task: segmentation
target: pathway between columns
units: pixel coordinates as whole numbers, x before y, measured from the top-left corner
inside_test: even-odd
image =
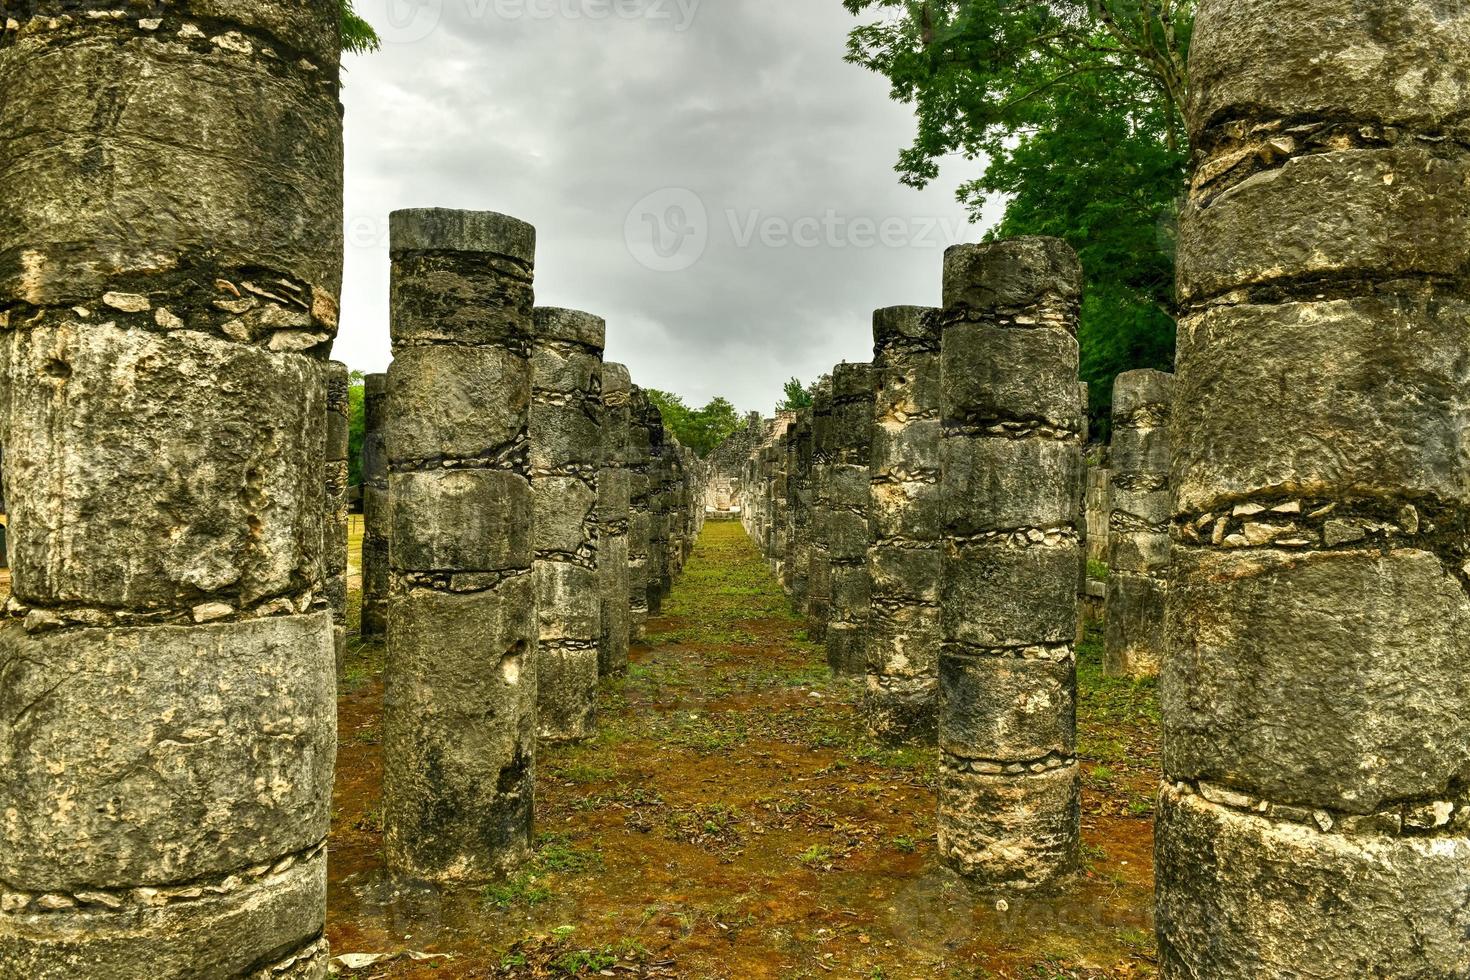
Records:
[[[383,881],[379,816],[381,645],[354,645],[340,710],[341,738],[332,833],[329,933],[333,954],[411,950],[450,953],[453,959],[379,964],[355,975],[398,978],[630,976],[708,978],[1152,977],[1151,806],[1157,781],[1156,714],[1152,689],[1102,679],[1100,636],[1082,649],[1080,749],[1088,761],[1083,823],[1089,872],[1058,899],[1009,899],[1006,909],[968,889],[935,861],[935,751],[885,748],[866,737],[851,707],[857,689],[828,678],[824,659],[738,522],[710,522],[661,616],[651,619],[627,677],[604,685],[596,738],[580,746],[543,749],[539,757],[536,866],[505,883],[457,895],[395,892]]]

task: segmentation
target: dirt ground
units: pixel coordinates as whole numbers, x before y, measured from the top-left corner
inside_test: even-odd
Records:
[[[603,685],[598,737],[584,745],[544,749],[538,758],[537,859],[523,873],[481,889],[447,893],[389,882],[381,859],[381,645],[353,642],[339,711],[340,743],[332,829],[328,931],[333,953],[441,953],[448,957],[416,960],[405,956],[344,974],[372,978],[557,978],[586,976],[716,978],[1152,978],[1152,802],[1157,779],[1157,709],[1153,687],[1103,679],[1099,638],[1091,635],[1080,653],[1079,750],[1086,760],[1083,828],[1087,869],[1053,896],[1000,899],[975,892],[935,861],[935,751],[886,748],[867,737],[854,713],[855,686],[828,678],[823,658],[738,523],[709,523],[663,614],[651,620],[627,676]]]

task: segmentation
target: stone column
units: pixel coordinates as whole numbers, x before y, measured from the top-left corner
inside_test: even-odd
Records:
[[[629,417],[631,383],[629,370],[621,364],[605,363],[603,373],[602,403],[603,464],[598,477],[598,517],[597,564],[601,601],[601,641],[599,645],[599,673],[603,676],[619,675],[627,671],[630,636],[629,567],[629,538],[631,499],[631,473],[628,467]]]
[[[347,365],[332,360],[326,367],[326,446],[324,472],[323,571],[323,589],[332,615],[335,663],[339,678],[344,665],[346,648],[347,582],[349,524],[348,495],[349,488],[350,396],[350,375]]]
[[[771,495],[772,505],[771,524],[772,560],[778,583],[784,588],[789,588],[788,538],[789,498],[788,444],[790,432],[789,428],[780,433],[771,447],[772,463],[772,474]]]
[[[668,495],[669,465],[666,448],[666,435],[659,409],[649,402],[645,418],[649,439],[649,537],[647,571],[647,609],[649,615],[658,615],[661,610],[665,591],[668,533],[670,506]]]
[[[599,498],[597,480],[602,458],[601,405],[605,321],[583,312],[552,308],[537,308],[532,348],[533,393],[530,420],[530,463],[535,506],[533,541],[535,552],[534,572],[539,632],[537,655],[539,737],[558,742],[583,739],[593,733],[601,633],[601,609],[596,548]]]
[[[867,673],[866,633],[871,601],[867,563],[870,466],[874,404],[874,383],[871,363],[841,364],[834,370],[831,423],[832,460],[826,472],[827,535],[828,557],[831,565],[830,612],[825,637],[829,667],[839,676],[862,677]]]
[[[1157,921],[1164,978],[1456,977],[1470,975],[1470,603],[1466,597],[1468,319],[1464,246],[1470,232],[1470,157],[1462,138],[1470,64],[1470,8],[1405,0],[1374,4],[1206,0],[1199,7],[1190,66],[1195,86],[1189,114],[1197,161],[1181,225],[1178,277],[1181,312],[1172,428],[1173,547],[1161,684],[1165,781],[1157,817]]]
[[[384,795],[386,856],[390,870],[402,876],[453,882],[481,880],[515,866],[528,856],[532,824],[536,705],[536,608],[531,569],[533,500],[527,455],[535,229],[515,219],[486,211],[410,210],[391,214],[393,362],[388,373],[387,445],[390,465],[390,596],[384,702]]]
[[[364,380],[364,436],[361,461],[364,530],[360,562],[362,585],[360,634],[364,639],[383,636],[386,632],[389,585],[388,556],[389,548],[388,465],[385,428],[387,400],[387,374],[369,374]]]
[[[1071,249],[1056,238],[1024,238],[950,248],[945,257],[941,400],[942,434],[943,564],[939,734],[941,753],[939,844],[941,855],[962,874],[989,887],[1022,890],[1045,886],[1076,867],[1079,859],[1079,782],[1075,748],[1077,576],[1079,544],[1076,528],[1081,470],[1081,408],[1077,397],[1078,345],[1075,337],[1081,286],[1081,267]]]
[[[653,462],[647,417],[650,409],[646,394],[636,385],[632,385],[630,397],[629,458],[630,486],[629,563],[630,629],[633,641],[642,638],[649,613],[648,601],[652,539],[652,516],[654,485]]]
[[[1157,676],[1163,652],[1163,623],[1170,544],[1168,530],[1170,516],[1168,488],[1169,446],[1167,428],[1172,400],[1173,375],[1151,369],[1121,373],[1115,381],[1113,398],[1112,475],[1113,482],[1109,520],[1109,566],[1105,610],[1105,670],[1109,675],[1137,678]]]
[[[933,743],[937,729],[938,660],[941,637],[940,609],[942,504],[940,496],[940,325],[937,310],[919,307],[897,307],[875,311],[873,320],[875,392],[867,565],[872,590],[864,712],[870,732],[882,739]]]
[[[322,598],[326,359],[334,333],[341,272],[342,172],[336,5],[244,1],[214,8],[206,19],[172,6],[162,24],[86,5],[6,4],[0,35],[0,149],[5,176],[0,208],[0,416],[13,579],[0,635],[0,974],[12,978],[326,976],[325,859],[336,736],[331,616]]]
[[[789,461],[791,472],[789,483],[792,546],[791,551],[792,574],[790,590],[793,608],[805,611],[808,592],[811,557],[811,481],[812,429],[810,408],[799,411],[793,432],[792,449]]]
[[[811,542],[806,610],[809,637],[815,642],[824,643],[831,606],[831,567],[827,520],[827,476],[831,461],[832,382],[825,376],[818,384],[813,397],[812,460],[810,475],[811,517]]]

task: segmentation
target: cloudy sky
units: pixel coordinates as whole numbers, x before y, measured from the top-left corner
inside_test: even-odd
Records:
[[[394,208],[436,206],[502,211],[537,227],[536,301],[591,311],[608,319],[608,358],[629,364],[636,383],[677,392],[697,406],[718,393],[743,410],[771,411],[786,377],[812,379],[839,361],[871,357],[870,311],[883,305],[938,303],[943,247],[980,237],[952,192],[978,165],[953,160],[938,183],[921,192],[899,185],[892,164],[914,133],[911,109],[890,101],[885,80],[841,60],[852,19],[837,0],[358,0],[357,6],[385,38],[382,52],[348,59],[344,90],[347,142],[347,255],[343,326],[335,356],[364,371],[383,370],[389,361],[387,215]]]

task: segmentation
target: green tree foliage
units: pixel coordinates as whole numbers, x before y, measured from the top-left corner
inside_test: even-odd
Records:
[[[784,395],[783,399],[776,407],[777,413],[798,411],[813,404],[813,386],[804,385],[798,378],[792,377],[785,384],[783,389]]]
[[[900,180],[921,188],[938,175],[940,159],[956,153],[988,161],[981,176],[961,186],[960,195],[976,215],[988,200],[1004,195],[1008,206],[994,236],[1051,234],[1070,242],[1083,262],[1087,290],[1082,311],[1082,378],[1090,384],[1093,415],[1105,423],[1116,373],[1140,367],[1171,368],[1173,356],[1173,225],[1187,158],[1182,110],[1188,96],[1187,51],[1193,16],[1191,0],[846,0],[851,13],[881,15],[850,32],[848,59],[889,77],[895,99],[914,104],[919,124],[914,144],[899,155]]]
[[[381,46],[381,40],[373,27],[355,12],[352,0],[343,0],[341,8],[341,33],[343,51],[359,54],[377,51]]]
[[[360,486],[362,481],[362,451],[364,442],[365,424],[364,396],[365,388],[364,372],[353,370],[349,375],[349,485]]]
[[[741,427],[742,421],[733,404],[723,397],[715,397],[701,409],[690,409],[679,395],[654,389],[645,389],[646,395],[659,410],[666,428],[672,432],[682,444],[704,457]]]

